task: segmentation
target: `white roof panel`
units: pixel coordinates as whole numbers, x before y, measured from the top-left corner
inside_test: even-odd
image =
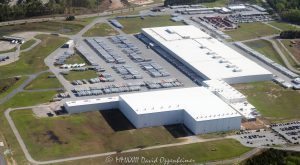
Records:
[[[173,52],[173,56],[189,64],[189,68],[190,67],[197,70],[204,75],[210,79],[227,79],[232,78],[249,76],[266,75],[271,75],[271,73],[254,62],[245,57],[223,43],[211,37],[207,34],[199,29],[193,26],[189,25],[190,26],[180,26],[162,27],[148,28],[142,29],[144,34],[151,36],[154,40],[162,45],[166,49]],[[227,62],[235,66],[241,71],[234,73],[232,68],[227,68],[225,63],[220,63],[220,58]],[[166,29],[172,29],[172,33],[168,33]],[[210,55],[206,54],[209,52],[213,53]]]
[[[198,121],[205,120],[209,120],[221,118],[237,117],[240,116],[236,111],[207,89],[204,87],[195,87],[191,88],[187,88],[157,91],[146,92],[120,95],[120,98],[124,100],[137,114],[144,114],[161,112],[165,111],[184,110],[196,120]]]

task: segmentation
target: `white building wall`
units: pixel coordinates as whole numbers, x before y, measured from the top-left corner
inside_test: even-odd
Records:
[[[266,74],[264,75],[257,75],[245,76],[237,77],[229,78],[225,78],[223,79],[226,83],[231,84],[247,83],[251,82],[268,81],[272,80],[273,76],[272,74]]]
[[[136,127],[138,128],[155,126],[168,125],[182,123],[183,121],[183,110],[175,110],[173,111],[168,111],[153,113],[142,114],[138,115],[138,124]]]
[[[119,107],[118,102],[119,101],[116,101],[112,102],[101,103],[89,104],[83,105],[71,106],[67,106],[69,105],[65,103],[64,106],[68,112],[69,113],[71,114],[76,113],[86,112],[93,111],[105,110],[116,109]]]
[[[139,126],[139,122],[140,124],[139,119],[137,113],[133,110],[132,109],[122,98],[121,96],[119,99],[119,109],[126,117],[136,128],[142,128],[140,127]]]

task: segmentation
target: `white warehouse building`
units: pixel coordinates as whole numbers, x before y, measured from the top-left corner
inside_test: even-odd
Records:
[[[199,134],[212,132],[232,130],[236,130],[240,129],[242,116],[231,107],[211,92],[206,87],[194,87],[190,88],[186,88],[167,90],[147,92],[127,94],[121,95],[117,97],[93,99],[76,101],[72,101],[66,102],[64,106],[69,113],[75,113],[91,111],[114,109],[119,109],[136,128],[166,125],[182,123],[195,134]]]
[[[146,28],[142,29],[142,34],[144,35],[167,52],[192,70],[197,74],[207,80],[223,80],[229,84],[243,83],[250,82],[272,80],[272,75],[270,72],[226,45],[197,28],[191,25],[185,26],[174,26],[162,27]]]

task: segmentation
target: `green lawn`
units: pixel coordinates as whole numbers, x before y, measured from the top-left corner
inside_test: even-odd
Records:
[[[300,28],[298,27],[296,27],[288,23],[284,22],[276,21],[272,21],[274,22],[270,22],[268,23],[284,31],[289,30],[300,30]]]
[[[291,57],[290,56],[287,51],[283,48],[283,45],[282,47],[278,40],[275,40],[275,42],[276,42],[278,46],[286,57],[291,65],[296,69],[300,69],[299,67],[293,58]]]
[[[46,65],[44,63],[44,59],[51,53],[62,45],[67,41],[67,40],[68,39],[50,35],[39,35],[35,37],[42,40],[42,42],[35,47],[29,51],[21,53],[20,58],[19,60],[13,63],[4,66],[0,66],[0,74],[2,78],[19,75],[30,74],[47,69]]]
[[[120,34],[109,25],[106,23],[99,23],[95,25],[90,29],[82,36],[87,37],[102,36],[100,37],[107,36],[111,36]]]
[[[261,53],[267,57],[280,64],[284,66],[286,66],[285,65],[281,57],[280,56],[273,47],[271,43],[269,41],[263,40],[255,40],[257,41],[246,42],[245,44],[251,48]]]
[[[27,78],[26,76],[21,76],[23,77],[19,77],[21,78],[17,80],[16,78],[10,78],[0,79],[0,98],[4,97],[5,96],[11,92],[23,83]]]
[[[113,155],[113,160],[110,164],[114,165],[121,164],[116,162],[116,156],[120,157],[131,156],[140,157],[144,157],[147,159],[155,159],[156,157],[159,159],[162,157],[169,159],[175,160],[179,157],[188,160],[192,159],[193,163],[182,163],[185,164],[191,164],[202,163],[226,159],[237,157],[251,150],[250,148],[242,146],[238,141],[230,139],[225,139],[227,140],[223,140],[208,142],[191,144],[180,146],[164,148],[144,151],[135,152],[131,153],[122,153],[117,155]],[[97,164],[105,164],[105,157],[99,157],[101,158],[86,159],[67,162],[62,163],[58,163],[55,165],[74,165]],[[152,164],[164,164],[162,163],[149,163]],[[140,160],[140,164],[144,164],[141,162]]]
[[[69,81],[78,80],[87,79],[96,78],[98,75],[95,71],[89,70],[85,71],[70,71],[68,75],[64,75],[65,78]]]
[[[262,115],[264,117],[268,119],[273,122],[292,120],[300,120],[300,95],[299,91],[297,91],[290,89],[285,89],[276,84],[272,82],[256,82],[258,83],[240,84],[234,85],[239,91],[246,95],[250,103],[253,104]]]
[[[259,37],[272,35],[274,34],[278,34],[281,32],[269,26],[259,22],[256,23],[241,23],[239,28],[235,30],[228,31],[224,32],[232,37],[232,39],[233,39],[237,41],[247,40]]]
[[[17,111],[10,113],[22,137],[26,144],[29,151],[36,160],[47,160],[73,156],[86,155],[111,151],[124,150],[141,146],[150,146],[160,144],[173,143],[181,140],[175,138],[163,127],[153,127],[138,129],[134,129],[126,118],[120,111],[116,110],[107,111],[103,114],[97,111],[70,115],[71,116],[48,118],[35,118],[31,110],[26,111]],[[106,118],[108,115],[110,119],[118,127],[123,127],[127,129],[117,131],[113,130],[114,126],[109,125]]]
[[[0,51],[0,54],[2,54],[16,51],[18,49],[15,47],[13,48],[8,50],[2,51]]]
[[[23,92],[16,95],[11,99],[3,104],[0,104],[0,110],[1,114],[8,108],[22,107],[26,106],[30,106],[48,102],[55,96],[56,92],[57,91],[50,91],[46,92]],[[0,115],[0,126],[1,124],[0,130],[1,134],[3,134],[8,145],[9,145],[9,149],[12,149],[13,153],[13,159],[19,164],[28,164],[28,162],[25,157],[23,152],[20,147],[12,131],[11,130],[9,125],[4,115]],[[7,148],[7,146],[4,147]]]
[[[226,6],[229,2],[229,0],[217,0],[213,2],[201,3],[201,4],[206,6],[207,7],[222,7]]]
[[[34,80],[27,86],[26,87],[25,89],[29,90],[38,89],[46,89],[57,88],[61,88],[62,86],[58,80],[57,78],[49,78],[47,77],[54,74],[52,73],[45,73],[41,75]]]
[[[26,41],[25,43],[21,45],[20,49],[23,50],[24,50],[30,47],[37,42],[33,39]]]
[[[122,30],[126,33],[130,34],[134,33],[138,33],[141,32],[141,28],[154,27],[167,26],[184,25],[182,22],[174,22],[169,19],[172,17],[168,16],[158,16],[152,17],[148,16],[143,19],[139,18],[141,17],[129,18],[121,18],[117,20],[125,27]]]
[[[300,61],[300,47],[299,43],[298,46],[291,44],[290,39],[283,39],[285,40],[281,40],[281,41],[284,45],[290,52],[291,53],[292,53],[295,58],[299,61]],[[300,41],[299,39],[298,41]]]
[[[15,25],[4,26],[0,27],[0,36],[5,35],[10,35],[18,32],[35,31],[49,32],[67,34],[74,34],[80,31],[84,26],[85,22],[77,21],[52,21],[50,22],[30,23]]]
[[[75,54],[69,58],[65,61],[65,64],[71,64],[80,63],[84,63],[88,64],[88,61],[84,59],[86,58],[82,57],[83,56],[78,53],[76,51]]]

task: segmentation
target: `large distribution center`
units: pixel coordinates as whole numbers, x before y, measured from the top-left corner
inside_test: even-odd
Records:
[[[158,91],[137,93],[120,95],[119,97],[116,97],[65,102],[65,109],[70,113],[75,113],[98,110],[119,109],[131,122],[136,128],[183,123],[194,133],[197,134],[238,129],[240,129],[241,119],[241,115],[214,94],[204,87],[195,87],[191,88],[187,88],[177,89]]]
[[[69,113],[75,113],[99,110],[118,109],[127,117],[136,128],[182,123],[194,133],[197,134],[238,129],[240,129],[242,116],[248,120],[254,120],[259,114],[253,106],[247,102],[246,97],[228,84],[230,84],[269,80],[272,80],[272,74],[268,71],[216,39],[213,38],[199,29],[193,26],[171,26],[167,27],[146,28],[142,30],[143,35],[150,39],[153,46],[159,46],[169,54],[188,67],[199,76],[206,80],[202,82],[205,87],[198,87],[146,92],[140,93],[126,94],[115,97],[103,98],[75,101],[66,102],[64,106]]]
[[[272,74],[268,71],[231,48],[197,28],[193,26],[169,26],[168,27],[142,28],[142,33],[156,44],[187,66],[202,77],[208,80],[219,79],[223,80],[228,83],[232,84],[259,81],[272,80]]]

